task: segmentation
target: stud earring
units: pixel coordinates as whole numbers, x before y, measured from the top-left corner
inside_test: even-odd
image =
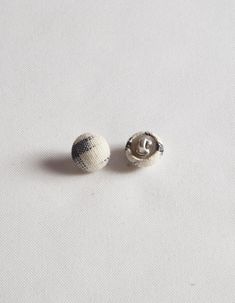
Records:
[[[148,132],[139,132],[135,134],[134,134],[128,141],[125,148],[125,151],[127,159],[134,165],[138,167],[145,167],[153,165],[158,157],[162,155],[164,151],[164,148],[162,143],[159,138],[152,133]]]
[[[105,138],[101,136],[95,135],[88,133],[84,133],[77,138],[73,144],[72,149],[72,158],[76,166],[77,166],[84,171],[89,172],[93,172],[102,168],[107,165],[110,157],[110,148]]]

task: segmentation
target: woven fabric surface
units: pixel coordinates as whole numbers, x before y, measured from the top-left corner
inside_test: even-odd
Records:
[[[72,157],[76,165],[83,170],[88,172],[92,172],[100,169],[104,167],[108,163],[110,156],[110,149],[108,144],[106,140],[101,136],[93,135],[89,133],[86,133],[79,136],[75,141],[72,148]]]

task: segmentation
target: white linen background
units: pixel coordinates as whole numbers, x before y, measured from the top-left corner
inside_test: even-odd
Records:
[[[233,125],[232,120],[232,38],[233,32],[232,15],[234,8],[232,1],[178,0],[173,1],[139,0],[88,0],[12,1],[0,0],[1,65],[0,82],[0,140],[1,144],[0,177],[0,303],[68,302],[199,303],[235,303],[235,211],[232,187],[234,162],[232,140]],[[76,136],[87,131],[102,134],[111,145],[112,155],[110,163],[105,169],[94,174],[83,175],[73,168],[69,159],[71,146]],[[154,131],[161,137],[165,146],[165,154],[155,167],[133,171],[127,167],[121,151],[129,137],[135,132],[142,130]]]

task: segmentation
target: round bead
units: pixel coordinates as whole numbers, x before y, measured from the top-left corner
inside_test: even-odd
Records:
[[[153,165],[157,158],[163,154],[164,149],[163,145],[158,137],[152,133],[148,132],[139,132],[135,134],[128,140],[128,141],[125,148],[126,155],[128,160],[134,165],[140,167],[146,167],[152,165]]]
[[[81,135],[77,138],[73,144],[72,149],[72,158],[76,166],[87,172],[93,172],[102,168],[108,163],[110,156],[110,149],[106,139],[101,136],[95,135],[88,133],[86,133]]]

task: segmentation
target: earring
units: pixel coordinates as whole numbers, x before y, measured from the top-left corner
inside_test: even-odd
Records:
[[[102,168],[107,165],[110,157],[110,148],[105,138],[101,136],[95,135],[88,133],[84,133],[77,138],[73,144],[72,149],[72,158],[76,166],[87,172],[93,172]]]
[[[134,165],[138,167],[146,167],[154,164],[157,158],[163,154],[164,150],[163,144],[162,143],[158,137],[152,133],[148,132],[139,132],[135,134],[128,140],[128,141],[125,148],[125,151],[127,159]]]

